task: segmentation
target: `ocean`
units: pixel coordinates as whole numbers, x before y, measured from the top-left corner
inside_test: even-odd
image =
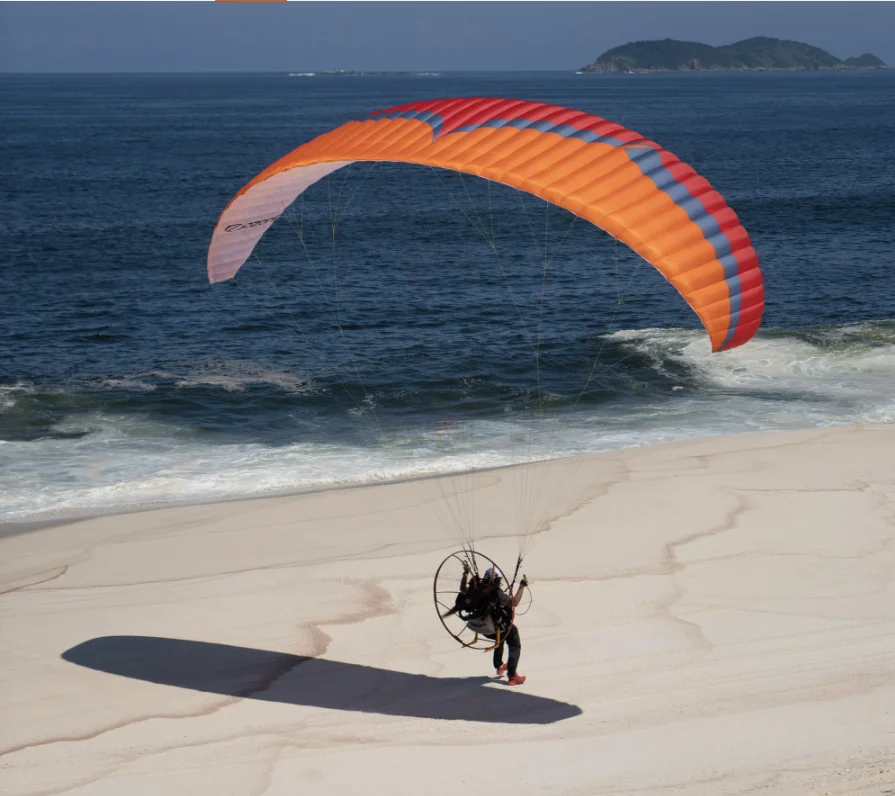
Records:
[[[717,434],[895,421],[895,70],[856,72],[589,76],[570,73],[477,73],[344,77],[273,74],[0,76],[0,192],[3,202],[0,338],[0,520],[11,524],[174,503],[230,499],[443,474]],[[737,212],[759,255],[767,292],[763,327],[750,344],[714,355],[696,317],[654,269],[595,227],[532,197],[473,178],[411,166],[357,164],[323,181],[265,234],[254,259],[230,282],[209,286],[204,261],[214,222],[232,195],[267,164],[318,134],[377,109],[428,98],[477,95],[517,97],[566,105],[614,120],[659,142],[708,178]]]

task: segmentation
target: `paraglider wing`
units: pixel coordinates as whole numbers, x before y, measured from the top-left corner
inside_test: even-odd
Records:
[[[698,315],[710,336],[713,351],[729,350],[748,341],[760,325],[764,304],[763,278],[749,236],[721,195],[695,170],[652,141],[605,119],[561,106],[512,99],[460,98],[413,103],[374,113],[366,120],[349,122],[298,147],[256,176],[230,201],[215,227],[208,255],[208,273],[211,283],[233,278],[267,228],[310,185],[352,161],[384,161],[414,163],[464,172],[518,188],[579,215],[629,246],[662,273]]]

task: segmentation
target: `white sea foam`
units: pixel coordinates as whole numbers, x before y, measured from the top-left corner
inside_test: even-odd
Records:
[[[279,371],[250,362],[231,360],[220,360],[197,366],[187,373],[165,375],[175,380],[176,385],[182,387],[217,386],[232,392],[244,391],[250,385],[266,384],[280,388],[288,392],[305,393],[314,389],[313,382],[290,373]]]
[[[419,424],[365,444],[331,441],[297,442],[276,447],[252,442],[228,443],[140,413],[114,414],[100,409],[61,421],[54,430],[65,437],[6,442],[0,453],[0,518],[8,521],[173,502],[211,500],[370,483],[513,464],[535,458],[558,457],[717,434],[861,423],[895,422],[895,328],[849,326],[812,336],[765,335],[734,351],[711,355],[703,334],[688,331],[652,330],[617,332],[614,341],[649,359],[657,372],[668,375],[668,385],[642,397],[558,412],[532,426],[530,417],[509,411],[497,418]],[[194,384],[212,384],[218,376],[227,390],[249,383],[270,383],[295,392],[314,387],[298,377],[225,361],[187,374],[152,374],[153,378],[177,379]],[[33,388],[22,382],[0,391],[0,400],[10,402]],[[362,425],[370,419],[359,412],[356,423]],[[129,377],[139,382],[151,374]]]
[[[19,381],[14,384],[4,385],[0,385],[0,413],[13,408],[21,396],[34,392],[34,387],[32,383]]]
[[[667,373],[670,364],[684,365],[705,386],[720,388],[743,400],[754,399],[772,391],[778,407],[784,401],[790,404],[786,410],[790,416],[811,417],[811,425],[827,422],[885,422],[876,419],[892,417],[895,402],[895,329],[879,336],[872,347],[861,341],[861,335],[869,333],[865,324],[836,328],[818,336],[819,342],[790,337],[758,337],[745,346],[719,354],[710,353],[703,334],[686,331],[648,330],[615,333],[615,337],[653,359],[655,370]],[[723,414],[726,407],[712,405],[709,410]],[[836,341],[836,345],[826,345],[823,340]],[[755,405],[754,411],[761,412],[761,405]]]
[[[112,388],[117,388],[129,390],[136,390],[150,392],[155,390],[157,386],[135,378],[111,378],[101,380],[101,386]]]

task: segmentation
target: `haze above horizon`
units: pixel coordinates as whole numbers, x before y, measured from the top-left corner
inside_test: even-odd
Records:
[[[895,3],[832,2],[776,3],[602,3],[518,3],[314,2],[262,4],[238,3],[0,3],[0,72],[257,72],[333,70],[471,70],[574,70],[613,47],[637,40],[670,38],[720,45],[760,35],[795,40],[819,47],[842,59],[871,52],[890,65],[895,64]]]

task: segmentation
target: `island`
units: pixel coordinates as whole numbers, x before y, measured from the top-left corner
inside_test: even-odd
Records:
[[[721,71],[790,71],[843,70],[889,68],[882,60],[869,53],[843,60],[818,47],[798,42],[767,37],[755,37],[728,45],[713,46],[700,43],[669,39],[632,42],[606,51],[592,63],[580,68],[577,73],[631,73]]]

